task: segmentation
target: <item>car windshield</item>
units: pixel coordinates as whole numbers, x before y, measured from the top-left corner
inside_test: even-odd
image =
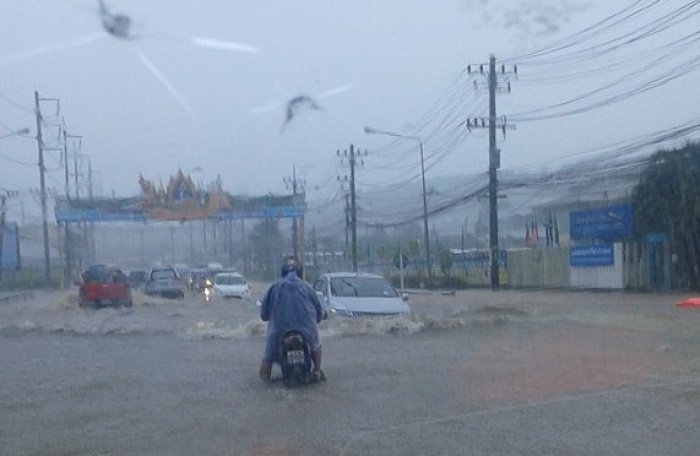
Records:
[[[177,276],[174,270],[170,269],[165,269],[167,270],[158,270],[152,271],[151,275],[151,279],[155,280],[160,279],[166,279],[177,278]]]
[[[333,296],[344,297],[382,298],[393,298],[399,296],[394,288],[384,279],[377,277],[336,277],[331,279],[331,293]]]
[[[214,282],[219,285],[243,285],[246,283],[244,278],[240,276],[231,276],[225,275],[227,276],[215,276]]]

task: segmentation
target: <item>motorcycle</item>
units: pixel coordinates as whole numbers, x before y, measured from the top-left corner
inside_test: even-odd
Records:
[[[202,294],[206,303],[210,302],[214,296],[213,284],[210,279],[205,277],[201,277],[195,282],[193,282],[192,287],[197,290],[197,292]]]
[[[313,371],[314,365],[310,346],[307,340],[301,332],[295,329],[291,329],[284,332],[282,336],[279,340],[277,358],[272,362],[280,365],[283,383],[288,387],[300,386],[318,382],[327,381],[323,370],[319,370],[317,376]],[[260,308],[263,304],[258,300],[255,305]]]
[[[203,291],[205,302],[209,302],[212,299],[213,295],[213,291],[211,287],[205,287]]]
[[[304,385],[326,380],[324,373],[321,369],[319,377],[313,374],[313,362],[310,347],[304,336],[299,331],[293,330],[286,331],[280,340],[279,357],[279,361],[282,373],[282,379],[287,387],[291,387]]]

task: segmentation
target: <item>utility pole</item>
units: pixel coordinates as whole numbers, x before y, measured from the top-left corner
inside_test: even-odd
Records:
[[[82,176],[83,162],[84,155],[79,152],[74,152],[73,156],[74,160],[74,175],[75,197],[77,201],[80,201],[80,196],[79,189],[80,185],[79,180]],[[90,263],[89,252],[89,246],[87,222],[83,216],[82,224],[83,238],[83,246],[81,250],[83,254],[81,256],[81,262],[83,261],[89,264]]]
[[[231,266],[233,266],[234,262],[233,238],[233,220],[234,219],[230,218],[227,220],[228,242],[229,264]]]
[[[351,177],[350,181],[351,191],[351,227],[352,231],[351,235],[352,243],[352,260],[353,272],[358,272],[357,249],[357,223],[356,200],[355,173],[355,156],[353,146],[354,145],[350,144],[350,161]]]
[[[498,211],[497,207],[498,191],[497,169],[500,168],[500,151],[497,147],[496,136],[496,129],[500,128],[503,132],[504,138],[506,129],[514,129],[516,126],[508,125],[505,117],[498,119],[496,109],[496,94],[501,88],[499,84],[499,76],[496,70],[496,57],[492,54],[489,59],[488,69],[486,74],[489,94],[489,115],[488,119],[481,118],[467,119],[467,128],[470,130],[474,128],[489,128],[489,233],[490,265],[490,288],[494,290],[500,288],[499,271],[499,264],[500,252],[498,244]],[[510,74],[517,75],[517,66],[514,66],[512,71],[506,71],[505,65],[501,65],[500,75],[504,77]],[[484,64],[478,65],[480,74],[484,75]],[[505,90],[510,91],[510,81],[506,80]],[[472,74],[472,68],[469,64],[467,68],[469,74]],[[474,80],[474,86],[478,89],[478,83]]]
[[[64,250],[65,254],[64,277],[64,287],[71,283],[72,267],[72,247],[70,235],[70,225],[68,221],[64,221],[64,226],[65,230],[64,237]],[[64,148],[63,149],[64,180],[66,203],[70,201],[69,167],[68,164],[68,136],[65,125],[65,120],[63,120],[63,144]]]
[[[304,190],[305,181],[297,178],[295,164],[293,167],[293,173],[291,178],[287,177],[283,178],[283,181],[288,189],[292,189],[294,198],[294,202],[296,205],[296,198],[300,191],[303,192]],[[298,261],[301,261],[299,254],[300,243],[303,251],[303,245],[300,240],[300,229],[299,225],[300,221],[296,215],[293,219],[292,233],[293,251],[294,258]]]
[[[363,166],[364,162],[360,157],[367,156],[367,151],[361,152],[355,149],[353,144],[350,144],[349,149],[344,151],[341,157],[349,159],[350,173],[350,211],[351,215],[350,219],[352,251],[352,264],[353,272],[358,272],[357,249],[357,213],[356,196],[355,173],[355,168],[358,163],[358,157],[360,160],[359,164]],[[341,156],[339,149],[336,155]],[[339,176],[337,180],[341,180]]]
[[[247,272],[249,256],[248,253],[248,249],[246,244],[245,229],[245,220],[242,216],[241,221],[241,242],[243,261],[243,272]]]
[[[490,213],[489,218],[490,224],[489,237],[490,235],[491,270],[490,281],[492,289],[498,289],[500,284],[498,233],[497,190],[497,167],[500,167],[500,159],[496,144],[496,126],[495,122],[496,112],[496,94],[497,78],[495,72],[495,56],[491,55],[489,61],[489,160],[489,201]]]
[[[347,257],[347,253],[349,250],[350,223],[350,202],[349,204],[350,194],[346,192],[345,197],[345,251],[344,249],[345,255],[345,264],[347,265],[348,258]]]
[[[39,92],[35,91],[35,105],[37,129],[38,162],[40,177],[40,193],[42,212],[43,238],[44,248],[44,276],[46,285],[49,285],[51,279],[48,224],[47,205],[47,199],[45,182],[44,147],[42,135],[42,116],[40,106]]]
[[[69,159],[70,155],[68,147],[68,139],[75,141],[72,143],[74,158],[77,160],[81,146],[82,136],[69,134],[67,131],[64,119],[62,122],[63,132],[64,174],[65,196],[68,203],[71,199],[70,188],[70,182]],[[64,222],[65,234],[64,238],[65,248],[65,283],[69,285],[72,281],[71,275],[74,267],[74,256],[75,252],[71,228],[69,222]],[[75,170],[75,180],[76,198],[77,196],[78,182],[77,161],[74,164]],[[76,151],[75,143],[76,139],[78,142],[78,151]]]
[[[93,179],[92,169],[91,162],[91,158],[92,157],[88,156],[88,197],[91,205],[94,204]],[[96,252],[95,229],[95,222],[90,220],[90,257],[92,261],[96,261]]]

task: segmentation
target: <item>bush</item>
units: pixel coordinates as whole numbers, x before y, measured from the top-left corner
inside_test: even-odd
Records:
[[[434,286],[438,288],[457,289],[462,289],[467,287],[467,283],[466,278],[461,276],[443,275],[444,276],[435,277]]]
[[[421,273],[410,273],[404,275],[404,288],[423,288],[427,286],[427,277]],[[388,278],[392,285],[398,288],[400,287],[400,275],[396,274],[388,277]]]

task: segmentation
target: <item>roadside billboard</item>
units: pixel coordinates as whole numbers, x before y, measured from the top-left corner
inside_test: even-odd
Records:
[[[608,206],[585,210],[571,212],[569,216],[570,228],[570,239],[575,240],[605,240],[609,241],[626,239],[632,235],[632,207],[629,203],[620,205]]]

